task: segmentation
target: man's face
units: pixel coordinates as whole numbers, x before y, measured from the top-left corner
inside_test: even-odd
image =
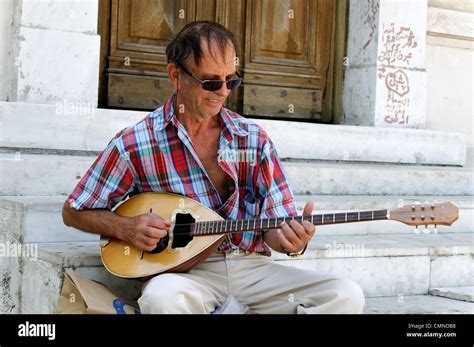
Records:
[[[230,92],[225,83],[222,85],[221,89],[214,91],[210,91],[204,90],[199,82],[195,80],[185,72],[181,70],[179,72],[179,79],[177,83],[178,91],[177,107],[183,103],[185,115],[192,114],[201,117],[207,117],[217,115]],[[213,54],[210,53],[208,46],[204,41],[201,46],[203,53],[199,66],[196,65],[193,57],[190,57],[185,67],[192,75],[201,80],[221,80],[226,81],[235,78],[235,52],[231,44],[228,45],[224,53],[221,53],[217,44],[212,40],[209,47]]]

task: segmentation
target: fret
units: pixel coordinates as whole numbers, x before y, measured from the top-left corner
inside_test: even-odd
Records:
[[[314,219],[313,221],[314,215],[311,215],[311,223],[314,224]]]
[[[333,214],[333,225],[335,222],[335,218],[336,214]]]
[[[250,220],[246,220],[247,224],[246,230],[249,230],[249,224]]]
[[[372,209],[371,213],[372,211],[372,220],[374,220],[374,211]]]
[[[325,216],[323,213],[322,217],[322,221],[321,224],[324,224],[324,220]]]
[[[256,230],[256,219],[254,219],[253,231],[254,230]]]
[[[360,222],[360,212],[358,212],[358,219]]]
[[[262,223],[264,222],[262,221],[264,220],[260,219],[260,229],[263,229]]]
[[[267,229],[269,229],[269,226],[270,220],[271,219],[267,218]]]
[[[345,222],[347,222],[347,211],[345,214]]]

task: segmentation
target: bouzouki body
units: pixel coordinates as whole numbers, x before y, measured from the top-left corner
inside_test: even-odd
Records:
[[[173,243],[180,245],[180,234],[173,235],[180,223],[187,226],[195,222],[224,220],[215,212],[194,200],[177,194],[150,192],[140,194],[127,200],[119,206],[114,212],[121,216],[133,217],[148,213],[152,213],[171,221],[171,228],[167,246],[163,251],[154,254],[142,251],[124,241],[116,239],[101,238],[101,255],[103,263],[109,272],[120,277],[133,278],[145,277],[167,272],[185,272],[203,261],[216,250],[226,236],[225,234],[194,237],[186,246],[173,248]]]

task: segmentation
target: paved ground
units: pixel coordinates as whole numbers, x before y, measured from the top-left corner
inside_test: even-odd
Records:
[[[454,314],[458,313],[465,314],[474,314],[474,303],[470,302],[445,298],[436,296],[426,295],[415,295],[413,296],[387,297],[373,298],[367,298],[364,313],[369,314],[437,314]]]

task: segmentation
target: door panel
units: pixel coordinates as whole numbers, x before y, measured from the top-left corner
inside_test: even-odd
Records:
[[[245,114],[272,117],[307,118],[320,119],[322,111],[322,99],[328,70],[330,54],[329,46],[332,26],[331,15],[334,10],[333,0],[295,0],[283,1],[261,0],[248,0],[246,28],[245,78],[243,108]]]

